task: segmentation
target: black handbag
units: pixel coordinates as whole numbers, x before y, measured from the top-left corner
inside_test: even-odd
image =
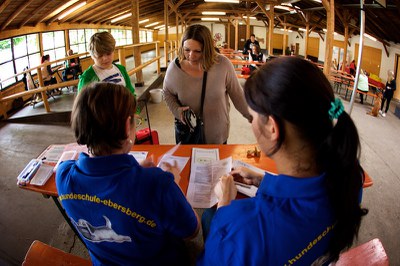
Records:
[[[182,123],[180,120],[175,118],[175,135],[176,143],[187,144],[206,144],[204,133],[204,123],[202,119],[204,99],[205,99],[205,92],[207,76],[207,72],[204,72],[203,78],[202,89],[201,101],[200,110],[200,116],[196,117],[193,111],[189,109],[184,115],[187,119],[185,118],[186,124]],[[195,126],[192,125],[193,123],[190,122],[194,117],[196,122]],[[189,123],[191,126],[188,126]]]

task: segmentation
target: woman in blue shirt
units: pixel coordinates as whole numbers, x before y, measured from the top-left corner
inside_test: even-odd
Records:
[[[85,243],[94,265],[164,265],[168,262],[172,265],[188,265],[183,239],[195,236],[199,229],[199,223],[196,215],[178,185],[180,177],[176,166],[166,165],[167,172],[152,166],[151,160],[146,161],[141,165],[129,153],[135,140],[135,119],[136,103],[135,96],[123,86],[112,83],[92,83],[82,89],[75,100],[71,116],[71,124],[78,144],[86,145],[89,153],[81,153],[77,161],[67,161],[60,164],[56,173],[56,184],[60,202]]]
[[[252,127],[261,150],[275,161],[278,171],[277,175],[266,173],[263,177],[245,168],[234,169],[231,174],[222,177],[215,190],[219,199],[218,208],[212,221],[210,231],[206,240],[205,249],[198,261],[199,265],[311,265],[314,261],[318,265],[337,260],[341,251],[351,246],[360,226],[362,216],[368,211],[361,208],[359,202],[363,179],[363,171],[358,162],[360,143],[356,127],[339,99],[335,99],[330,83],[319,69],[308,61],[294,57],[282,57],[268,62],[250,77],[245,84],[245,96],[253,116]],[[234,176],[246,183],[260,186],[254,198],[235,200],[236,190],[234,183]]]

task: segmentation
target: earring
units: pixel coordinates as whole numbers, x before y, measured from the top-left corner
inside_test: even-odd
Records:
[[[131,144],[133,144],[133,141],[130,139],[128,139],[128,142]]]

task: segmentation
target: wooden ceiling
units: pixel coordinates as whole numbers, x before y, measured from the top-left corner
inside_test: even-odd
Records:
[[[30,27],[40,27],[40,25],[61,25],[67,27],[73,24],[75,28],[85,24],[97,25],[100,27],[108,25],[131,26],[131,17],[111,24],[111,19],[131,12],[132,0],[87,0],[85,5],[61,19],[57,18],[70,8],[60,11],[60,7],[70,2],[63,0],[2,0],[0,4],[0,32],[11,31],[25,33],[36,30]],[[201,11],[226,11],[226,16],[219,16],[220,22],[228,24],[238,19],[245,24],[244,16],[254,16],[265,25],[269,24],[268,15],[264,12],[272,5],[278,5],[285,1],[279,0],[241,0],[239,4],[217,3],[207,3],[202,0],[168,0],[169,6],[169,26],[176,26],[176,14],[178,14],[178,24],[184,21],[188,24],[199,22],[202,16]],[[365,16],[365,32],[381,41],[386,46],[389,42],[400,43],[400,0],[386,0],[386,9],[382,7],[372,0],[366,0],[364,4]],[[300,28],[306,28],[307,23],[312,31],[318,32],[320,36],[324,36],[323,30],[326,26],[326,11],[321,3],[310,0],[289,0],[292,6],[291,10],[274,9],[274,28],[279,28],[286,24],[287,28],[296,31]],[[350,36],[359,34],[360,16],[360,1],[354,0],[335,0],[335,32],[344,34],[345,25],[348,25]],[[150,19],[147,23],[158,22],[163,25],[164,17],[164,0],[139,0],[139,20]],[[85,0],[73,0],[76,2],[69,7],[72,8]],[[146,25],[141,23],[140,27]]]

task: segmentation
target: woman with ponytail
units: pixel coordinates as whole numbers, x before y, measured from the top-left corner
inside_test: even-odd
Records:
[[[216,190],[219,199],[218,208],[212,221],[210,231],[206,240],[205,249],[199,260],[199,265],[324,265],[337,260],[341,252],[350,247],[357,236],[361,220],[368,210],[360,208],[360,202],[364,177],[362,169],[359,164],[360,146],[358,132],[350,116],[346,113],[340,100],[335,98],[330,83],[318,67],[303,59],[292,57],[282,57],[269,61],[250,77],[245,84],[245,96],[253,117],[252,128],[261,150],[275,162],[278,170],[277,176],[266,172],[264,177],[245,168],[234,169],[231,174],[221,178]],[[259,186],[257,194],[254,198],[233,200],[236,195],[234,179],[242,178],[244,182]]]

